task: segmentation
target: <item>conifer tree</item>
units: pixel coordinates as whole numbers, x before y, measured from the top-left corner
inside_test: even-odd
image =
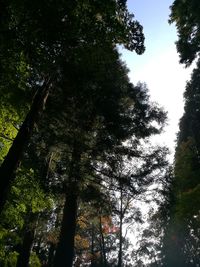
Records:
[[[11,147],[0,168],[1,193],[0,194],[0,209],[2,210],[6,200],[8,191],[12,181],[15,177],[15,172],[24,151],[25,147],[29,140],[35,125],[38,121],[41,113],[49,94],[51,88],[56,89],[62,67],[66,62],[70,62],[70,55],[73,55],[72,60],[78,49],[87,49],[87,45],[101,44],[102,40],[107,43],[114,46],[118,43],[122,44],[130,50],[134,50],[139,54],[144,51],[142,28],[138,22],[134,20],[127,10],[126,1],[107,1],[91,3],[87,1],[80,2],[67,0],[60,3],[54,1],[50,2],[48,1],[41,3],[39,0],[32,3],[25,1],[21,1],[17,5],[15,1],[3,1],[3,15],[1,37],[1,48],[2,54],[1,61],[3,68],[2,72],[7,73],[6,77],[12,76],[17,77],[16,82],[22,81],[19,71],[16,72],[15,66],[20,64],[22,55],[27,70],[29,74],[25,81],[25,91],[35,92],[35,96],[25,119],[21,126],[17,135]],[[8,78],[5,84],[5,88],[9,89],[10,84]],[[11,83],[11,92],[13,86]]]

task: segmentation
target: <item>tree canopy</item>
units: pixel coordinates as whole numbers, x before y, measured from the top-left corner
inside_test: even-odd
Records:
[[[187,1],[179,0],[175,0],[172,5],[171,8],[170,23],[174,22],[176,25],[178,33],[178,41],[176,42],[177,48],[178,53],[179,51],[180,57],[180,62],[186,64],[187,66],[191,64],[195,58],[199,57],[199,45],[200,41],[199,37],[200,27],[200,4],[198,0],[185,0]]]

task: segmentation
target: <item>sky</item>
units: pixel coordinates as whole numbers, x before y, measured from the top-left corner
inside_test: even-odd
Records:
[[[179,57],[176,50],[175,42],[177,39],[177,35],[175,25],[169,25],[168,21],[170,12],[169,6],[172,4],[173,0],[128,0],[128,10],[135,15],[135,19],[137,19],[144,28],[145,42],[146,50],[143,55],[138,55],[134,52],[130,52],[124,49],[121,50],[122,58],[126,63],[130,71],[129,76],[131,81],[135,84],[139,81],[147,83],[152,101],[156,102],[168,112],[168,119],[165,131],[160,137],[156,137],[156,142],[168,146],[172,152],[171,157],[172,160],[175,146],[176,134],[178,131],[178,126],[179,120],[183,113],[183,94],[187,80],[189,80],[193,66],[186,69],[183,64],[179,64]]]

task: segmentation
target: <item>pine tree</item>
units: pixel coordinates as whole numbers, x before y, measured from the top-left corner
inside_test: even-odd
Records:
[[[188,67],[195,59],[199,57],[199,46],[200,38],[199,40],[200,24],[200,17],[199,13],[200,9],[200,4],[198,0],[188,0],[184,1],[180,0],[175,0],[172,5],[171,8],[170,23],[174,22],[176,25],[178,33],[178,40],[176,43],[178,51],[180,55],[180,62],[186,64]]]
[[[25,91],[29,91],[36,92],[33,102],[27,115],[0,169],[1,185],[1,197],[0,208],[2,209],[5,203],[11,182],[15,177],[15,173],[25,148],[30,138],[31,134],[49,94],[51,88],[56,88],[64,65],[74,59],[78,49],[85,50],[88,45],[101,44],[103,42],[114,46],[118,43],[122,44],[131,50],[135,50],[139,54],[144,51],[143,43],[144,39],[141,25],[128,13],[125,1],[109,1],[99,2],[91,4],[87,2],[63,1],[59,4],[55,1],[51,2],[47,1],[41,4],[40,0],[30,4],[25,1],[21,1],[19,5],[12,1],[3,1],[3,8],[4,12],[3,17],[1,37],[2,42],[1,44],[3,73],[7,72],[6,77],[13,75],[18,78],[19,82],[24,81],[23,77],[19,76],[19,71],[15,72],[15,66],[20,64],[21,58],[17,55],[22,55],[25,63],[25,67],[30,73],[25,83]],[[8,78],[4,86],[8,89],[10,85]],[[69,58],[72,54],[72,59]]]

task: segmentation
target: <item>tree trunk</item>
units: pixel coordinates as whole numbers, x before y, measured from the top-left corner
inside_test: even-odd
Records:
[[[94,249],[94,226],[92,222],[91,237],[91,266],[89,267],[95,267],[96,265],[96,259]]]
[[[103,251],[101,251],[103,258],[102,256],[103,260],[103,266],[106,267],[107,265],[107,261],[105,247],[105,242],[103,233],[102,226],[101,216],[99,216],[99,226],[100,230],[101,242],[101,250]]]
[[[7,199],[7,195],[12,182],[15,177],[15,172],[17,169],[19,164],[26,145],[30,138],[35,125],[39,121],[40,114],[43,109],[45,104],[48,97],[49,91],[51,84],[50,80],[45,82],[41,88],[39,88],[35,96],[29,112],[28,113],[11,147],[10,148],[8,153],[0,167],[0,215]]]
[[[17,261],[16,267],[29,267],[29,262],[31,251],[33,244],[35,233],[37,223],[38,219],[38,214],[35,214],[31,212],[31,213],[29,216],[28,221],[26,225],[23,240],[23,242],[21,246],[19,255]]]
[[[56,251],[54,263],[54,267],[72,267],[74,256],[74,241],[76,228],[77,208],[78,208],[77,201],[77,196],[76,187],[70,187],[66,195],[65,205],[64,207],[62,223],[61,228],[60,238]]]
[[[119,246],[118,261],[118,267],[122,267],[122,244],[123,240],[122,235],[123,217],[123,202],[122,187],[120,190],[120,220],[119,235]]]
[[[74,144],[72,155],[71,164],[69,174],[69,180],[68,182],[69,186],[67,187],[66,198],[64,208],[59,242],[56,251],[54,263],[54,267],[72,267],[74,256],[74,244],[75,240],[76,224],[78,205],[78,185],[80,178],[80,160],[81,154],[77,148],[77,144]]]

